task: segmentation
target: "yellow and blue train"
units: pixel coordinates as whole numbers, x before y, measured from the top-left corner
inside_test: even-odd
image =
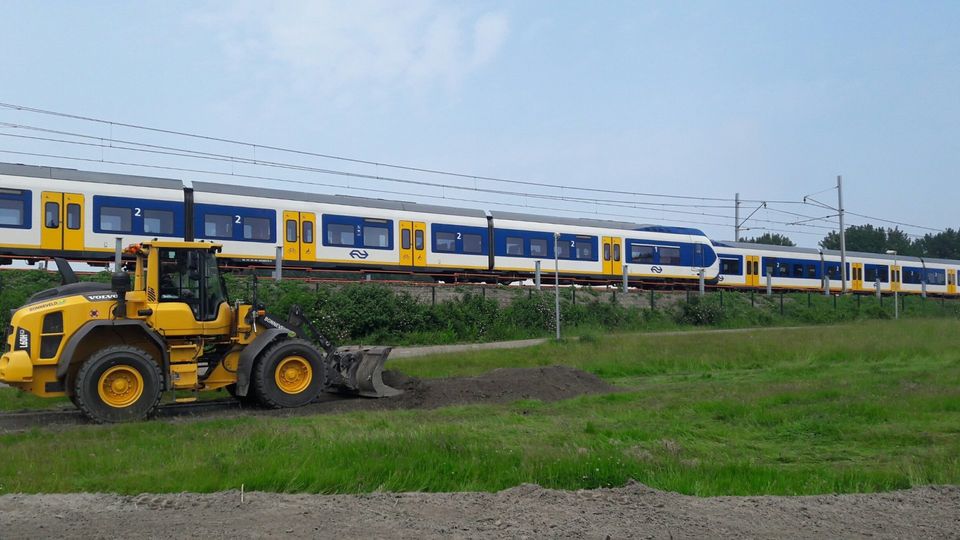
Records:
[[[551,272],[555,256],[563,280],[621,281],[625,273],[632,282],[697,283],[702,271],[705,281],[727,287],[766,287],[767,273],[774,288],[820,289],[829,278],[830,288],[840,290],[839,253],[751,244],[713,242],[699,229],[456,208],[377,199],[307,193],[215,183],[0,163],[0,263],[57,256],[94,262],[111,260],[119,236],[125,244],[153,238],[182,238],[214,241],[223,245],[222,257],[233,263],[272,262],[280,247],[284,264],[300,267],[422,273],[440,278],[505,282],[532,278],[538,260]],[[955,294],[958,262],[856,253],[848,255],[848,274],[853,291],[872,291],[878,279],[883,290]]]

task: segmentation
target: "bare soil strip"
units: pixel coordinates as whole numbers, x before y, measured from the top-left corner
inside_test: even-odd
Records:
[[[960,529],[960,487],[935,486],[888,493],[794,497],[721,497],[699,498],[658,491],[635,483],[622,488],[569,492],[524,485],[496,493],[382,493],[336,496],[251,493],[233,491],[216,493],[125,496],[98,494],[47,495],[8,495],[0,497],[0,529],[4,538],[159,538],[182,537],[213,538],[560,538],[881,538],[956,538]]]
[[[315,403],[295,409],[268,410],[259,407],[241,406],[235,402],[203,402],[191,405],[180,404],[161,410],[160,419],[177,422],[216,417],[232,417],[244,415],[275,416],[302,416],[360,411],[411,409],[429,409],[447,406],[481,403],[507,403],[523,399],[554,401],[572,398],[580,395],[609,393],[620,390],[595,376],[577,369],[561,366],[536,368],[502,368],[474,377],[460,377],[420,380],[395,371],[384,371],[384,382],[405,392],[392,398],[375,399],[325,394]],[[90,423],[75,410],[20,412],[0,414],[0,434],[21,431],[37,427],[49,427]]]

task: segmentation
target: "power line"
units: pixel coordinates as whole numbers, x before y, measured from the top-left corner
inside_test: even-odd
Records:
[[[7,153],[11,154],[109,164],[189,173],[222,176],[310,185],[321,185],[359,191],[409,196],[409,193],[378,189],[353,187],[331,184],[320,184],[292,179],[268,176],[221,172],[217,171],[168,166],[111,160],[106,160],[30,152],[15,151],[0,149],[0,153]],[[495,202],[489,201],[439,195],[418,194],[418,196],[432,199],[451,200],[490,205],[497,205],[521,208],[530,208],[572,213],[584,214],[583,210],[578,210],[523,204],[518,204],[500,201]],[[600,216],[627,217],[635,219],[654,219],[649,217],[633,215],[595,212]],[[667,218],[655,218],[660,220],[688,224],[688,220],[675,220]],[[721,224],[706,222],[703,224],[721,226]]]
[[[663,206],[682,206],[668,203],[625,202],[606,199],[589,199],[585,198],[510,191],[444,184],[327,169],[276,162],[253,161],[248,158],[202,152],[179,148],[144,144],[133,142],[132,144],[146,146],[150,148],[136,148],[103,143],[94,143],[16,134],[0,133],[1,136],[124,151],[128,151],[233,163],[240,163],[327,174],[416,185],[486,193],[497,195],[507,195],[622,208],[634,208],[695,216],[712,217],[724,219],[729,216],[705,212],[698,212],[661,208]],[[824,226],[805,224],[796,224],[780,221],[755,219],[752,221],[785,225],[798,225],[811,228],[830,229]],[[345,187],[323,183],[301,181],[307,185],[315,185],[323,187]],[[103,138],[81,134],[77,136],[103,141]],[[73,137],[71,132],[60,132]],[[171,150],[160,150],[155,148],[166,148]],[[386,190],[374,190],[381,192],[390,192]],[[700,205],[688,205],[695,208]],[[0,125],[10,125],[5,122]],[[101,158],[100,162],[107,162]]]
[[[943,232],[943,229],[934,228],[917,225],[874,217],[847,211],[847,213],[853,215],[866,219],[878,221],[892,224],[921,229],[938,232]]]
[[[209,141],[250,147],[254,153],[259,149],[366,165],[460,178],[540,187],[591,193],[600,193],[657,198],[722,202],[734,202],[728,198],[653,193],[572,186],[534,181],[511,179],[390,163],[269,145],[116,121],[0,102],[0,107],[17,111],[108,125],[112,130],[113,126]],[[729,216],[699,212],[687,212],[667,209],[662,207],[731,208],[725,205],[705,205],[655,202],[626,202],[561,195],[519,194],[513,191],[474,188],[414,180],[318,168],[189,150],[132,141],[119,141],[121,143],[156,149],[158,154],[163,154],[162,149],[172,149],[183,154],[171,153],[166,155],[199,159],[217,156],[222,161],[283,168],[366,179],[408,183],[418,185],[505,195],[517,195],[576,203],[653,210],[727,219]],[[71,136],[115,142],[112,137],[100,137],[16,124],[1,123],[10,128],[30,129]],[[858,214],[847,211],[852,215],[898,225],[939,232],[943,230]],[[789,205],[806,204],[800,201],[782,200],[741,199],[741,202]],[[762,222],[825,229],[833,228],[804,223],[754,219]],[[819,218],[777,209],[770,210],[815,221]],[[101,143],[98,147],[130,151],[146,151],[142,149],[127,148]],[[368,190],[346,186],[346,188],[385,193],[398,193],[387,190]],[[49,141],[80,145],[77,141]],[[810,195],[817,195],[837,188],[832,187]],[[308,183],[312,185],[331,186],[330,184]],[[95,162],[110,163],[105,160],[89,160]],[[150,165],[132,165],[146,167]]]
[[[281,152],[368,165],[475,180],[479,180],[577,191],[662,198],[732,202],[732,199],[725,198],[635,192],[597,188],[588,188],[524,180],[519,180],[464,173],[374,161],[263,144],[165,129],[60,112],[0,102],[0,108],[103,124],[209,141],[232,144]]]

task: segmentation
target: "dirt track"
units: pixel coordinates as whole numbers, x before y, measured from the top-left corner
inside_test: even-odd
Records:
[[[525,485],[497,493],[398,494],[380,493],[359,496],[285,495],[249,492],[240,503],[240,493],[145,495],[131,497],[91,494],[61,495],[8,495],[0,497],[0,535],[4,538],[66,537],[71,538],[163,538],[178,537],[219,538],[399,538],[547,538],[714,538],[841,538],[862,537],[897,538],[957,538],[960,530],[960,487],[929,487],[883,494],[803,497],[732,497],[698,498],[656,491],[636,483],[623,488],[572,492],[556,491]]]

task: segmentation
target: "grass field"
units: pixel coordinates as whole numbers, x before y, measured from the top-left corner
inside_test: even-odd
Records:
[[[391,367],[421,377],[477,374],[496,367],[564,364],[590,371],[625,389],[622,393],[551,403],[527,401],[504,405],[475,405],[427,411],[370,412],[281,419],[248,417],[191,422],[155,422],[118,426],[88,426],[0,435],[0,493],[98,491],[129,493],[223,490],[244,486],[248,490],[329,492],[495,490],[527,482],[567,489],[619,485],[632,478],[658,488],[699,495],[800,494],[889,490],[933,483],[960,484],[960,321],[928,319],[721,334],[587,336],[583,341],[544,345],[536,348],[398,360]]]

